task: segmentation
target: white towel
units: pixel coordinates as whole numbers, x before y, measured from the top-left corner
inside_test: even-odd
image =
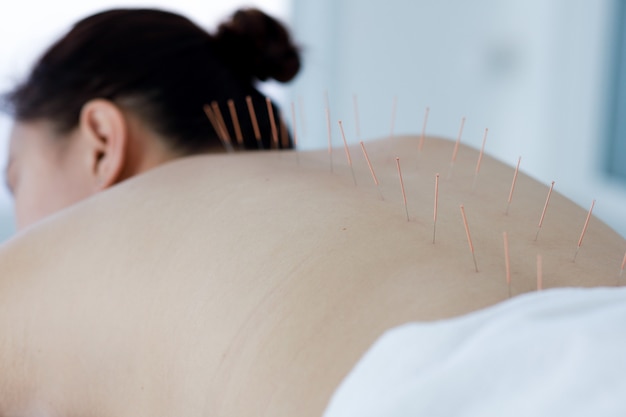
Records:
[[[569,416],[626,416],[626,288],[598,288],[594,289],[558,289],[523,295],[484,310],[460,317],[443,321],[407,324],[388,331],[372,346],[335,392],[324,415],[328,417],[357,417],[451,416],[460,417]]]

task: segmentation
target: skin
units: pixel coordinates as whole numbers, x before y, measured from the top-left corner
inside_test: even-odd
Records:
[[[20,230],[62,209],[72,205],[131,177],[181,156],[164,145],[164,140],[153,132],[133,114],[106,100],[92,100],[85,105],[81,113],[78,126],[71,132],[63,135],[56,133],[53,125],[45,120],[18,122],[14,125],[10,138],[9,157],[6,169],[7,184],[14,198],[17,227]]]
[[[68,146],[67,152],[62,152],[61,147],[51,138],[52,134],[47,131],[52,129],[40,122],[26,124],[20,123],[16,124],[11,134],[10,147],[10,156],[6,170],[7,184],[14,198],[18,227],[20,229],[50,214],[85,198],[89,193],[85,178],[74,173],[76,164],[67,163],[72,158],[77,146]]]
[[[534,241],[538,217],[545,201],[547,187],[520,173],[514,201],[507,217],[503,213],[514,169],[485,156],[475,191],[472,187],[477,151],[461,147],[451,180],[446,179],[453,142],[428,137],[421,158],[416,153],[418,138],[410,137],[368,143],[368,152],[380,182],[384,200],[380,198],[357,146],[352,148],[357,187],[344,160],[335,157],[334,174],[330,174],[326,151],[301,154],[297,165],[294,154],[273,152],[229,155],[208,155],[173,159],[133,176],[116,175],[124,181],[25,229],[0,250],[0,416],[203,416],[320,416],[336,386],[370,345],[388,328],[410,321],[441,319],[467,313],[508,299],[502,251],[502,231],[508,231],[511,252],[512,296],[536,289],[536,254],[543,255],[544,287],[615,285],[626,241],[593,217],[576,262],[571,262],[586,211],[554,191],[539,240]],[[434,173],[441,172],[436,244],[431,243]],[[480,272],[475,272],[459,210],[460,202],[465,205]],[[394,157],[401,156],[411,222],[406,222]],[[134,172],[125,166],[92,172]]]

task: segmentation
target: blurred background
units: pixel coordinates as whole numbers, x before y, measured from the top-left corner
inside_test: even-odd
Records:
[[[556,180],[556,189],[587,209],[593,198],[597,200],[594,213],[626,237],[626,37],[626,8],[623,0],[388,0],[384,1],[330,0],[278,0],[201,2],[197,0],[113,2],[109,0],[61,0],[42,4],[27,0],[0,6],[0,92],[5,90],[22,78],[37,55],[78,19],[101,9],[122,6],[152,6],[178,11],[210,29],[239,6],[256,5],[286,22],[303,48],[304,68],[297,80],[284,88],[271,84],[262,87],[287,110],[293,100],[304,112],[298,145],[305,150],[326,147],[325,95],[327,91],[333,122],[343,118],[349,142],[357,142],[353,105],[354,96],[358,97],[361,136],[364,140],[390,136],[393,108],[396,102],[395,134],[420,134],[426,106],[430,107],[427,134],[456,138],[461,118],[467,117],[462,142],[479,148],[485,127],[490,128],[486,152],[513,166],[522,155],[521,170],[547,184]],[[4,189],[0,193],[0,241],[13,233],[10,200]],[[4,162],[10,121],[5,117],[0,118],[0,159]],[[339,146],[339,136],[335,128],[334,135]]]

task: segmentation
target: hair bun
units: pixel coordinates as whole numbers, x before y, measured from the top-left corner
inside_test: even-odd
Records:
[[[259,10],[251,8],[237,10],[229,21],[223,23],[219,26],[215,37],[217,49],[235,72],[249,78],[256,78],[262,81],[272,78],[281,82],[287,82],[294,78],[300,68],[300,58],[298,48],[293,44],[289,33],[283,24]]]

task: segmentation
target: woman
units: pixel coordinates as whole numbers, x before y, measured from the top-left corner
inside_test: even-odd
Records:
[[[130,98],[92,100],[79,108],[78,126],[60,146],[43,134],[46,125],[22,122],[13,138],[14,164],[26,163],[22,146],[41,145],[29,155],[49,170],[30,164],[12,170],[11,184],[21,205],[41,200],[49,212],[134,175],[130,180],[64,210],[20,234],[0,248],[0,416],[74,415],[123,416],[320,416],[337,386],[366,350],[386,329],[413,320],[433,320],[461,315],[536,289],[536,254],[543,254],[544,287],[614,285],[625,241],[602,223],[592,220],[576,263],[571,258],[586,211],[554,193],[540,238],[535,242],[536,221],[543,204],[547,187],[520,173],[510,214],[502,213],[514,169],[485,156],[480,177],[473,188],[478,151],[461,147],[452,180],[440,180],[436,234],[432,222],[434,174],[448,169],[453,142],[428,138],[422,159],[417,158],[417,138],[396,138],[367,145],[384,200],[372,184],[367,163],[355,155],[354,166],[334,160],[334,175],[329,174],[327,152],[302,154],[299,162],[270,154],[204,155],[163,163],[185,153],[143,121],[150,107]],[[507,285],[501,231],[507,231],[511,246],[511,282]],[[474,265],[458,205],[464,203],[476,249]],[[394,156],[401,156],[408,206],[403,205]],[[28,214],[28,204],[19,208],[23,225],[46,213]],[[452,393],[444,399],[452,404],[465,393]],[[46,187],[34,186],[37,180],[51,184]],[[489,402],[489,391],[479,394]],[[71,191],[71,197],[55,198]]]
[[[98,13],[79,22],[41,57],[24,83],[6,96],[6,102],[16,121],[12,136],[9,162],[7,167],[8,183],[14,195],[18,229],[92,194],[165,162],[182,156],[224,150],[224,144],[248,149],[292,147],[288,137],[277,138],[282,124],[278,110],[273,104],[271,115],[265,98],[255,87],[255,82],[270,79],[287,82],[296,75],[300,67],[299,55],[287,31],[280,23],[257,9],[239,10],[212,35],[182,16],[164,11],[141,9],[121,9]],[[232,110],[239,123],[233,123]],[[233,110],[227,104],[232,99]]]

